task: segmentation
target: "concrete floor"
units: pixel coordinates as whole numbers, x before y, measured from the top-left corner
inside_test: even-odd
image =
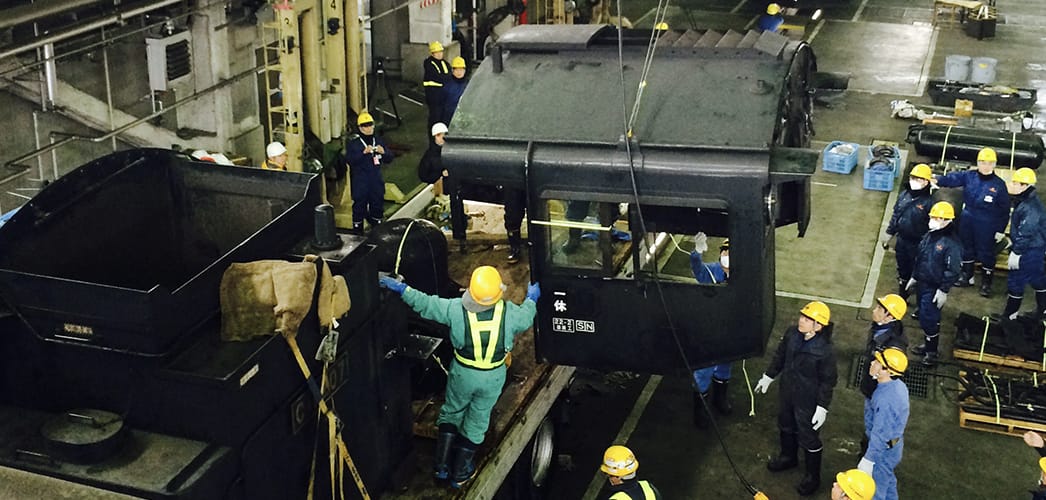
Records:
[[[924,93],[926,79],[943,76],[945,56],[955,54],[998,58],[998,83],[1046,90],[1046,1],[998,1],[1000,20],[995,39],[976,40],[965,35],[959,27],[932,27],[930,2],[914,4],[904,0],[874,0],[863,2],[833,2],[823,23],[810,26],[805,34],[817,53],[819,70],[852,73],[852,90],[829,109],[818,107],[815,116],[817,148],[835,139],[867,144],[875,138],[903,143],[908,122],[890,118],[889,101],[904,98],[918,104],[930,104]],[[885,212],[893,207],[889,194],[862,190],[860,170],[848,176],[818,171],[814,179],[814,217],[806,239],[795,239],[794,228],[783,228],[778,235],[778,303],[775,333],[792,324],[807,298],[780,296],[783,291],[826,298],[832,308],[840,379],[822,436],[825,443],[824,485],[812,498],[827,498],[834,473],[857,466],[864,397],[848,384],[854,356],[861,350],[870,319],[871,297],[894,291],[894,253],[876,252],[874,243]],[[625,442],[638,454],[640,476],[654,481],[665,498],[749,498],[712,430],[695,430],[690,421],[691,402],[689,382],[684,378],[626,377],[589,373],[580,377],[569,406],[572,423],[559,444],[560,466],[550,485],[551,499],[597,499],[603,477],[596,471],[605,445]],[[913,398],[904,458],[897,470],[901,498],[1024,498],[1036,481],[1036,455],[1018,438],[959,429],[953,380],[958,367],[950,362],[940,365],[928,380],[929,398]],[[732,387],[734,415],[719,421],[720,431],[738,472],[774,499],[799,498],[793,489],[802,472],[769,473],[764,466],[777,447],[776,413],[777,387],[754,399],[754,415],[748,414],[750,400],[741,363],[735,363]],[[756,15],[763,4],[710,1],[682,3],[701,28],[734,28]],[[1004,299],[1003,279],[999,279],[992,299],[982,299],[972,288],[954,290],[944,311],[942,352],[949,352],[954,334],[953,319],[960,310],[979,315],[1001,311]],[[758,379],[769,360],[769,355],[744,363],[752,382]],[[648,2],[639,2],[624,13],[634,20],[647,18]],[[905,324],[911,342],[922,340],[918,322],[907,318]],[[1046,97],[1040,97],[1036,112],[1046,111]],[[676,24],[690,22],[679,9]],[[771,353],[777,344],[776,333],[767,349]]]

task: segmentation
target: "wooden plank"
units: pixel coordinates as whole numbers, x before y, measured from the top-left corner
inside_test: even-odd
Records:
[[[1001,417],[997,419],[995,416],[983,415],[967,411],[960,405],[959,424],[961,428],[1014,436],[1020,436],[1029,431],[1037,431],[1042,432],[1046,431],[1046,425],[1039,423]]]
[[[964,360],[1019,369],[1024,370],[1040,372],[1046,372],[1042,367],[1042,362],[1029,361],[1017,356],[1002,356],[986,353],[981,357],[978,351],[967,350],[963,349],[953,349],[953,358]]]

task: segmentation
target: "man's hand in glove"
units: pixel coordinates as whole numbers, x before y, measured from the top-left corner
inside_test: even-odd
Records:
[[[1007,266],[1009,270],[1019,270],[1019,265],[1020,255],[1017,254],[1011,251],[1008,258],[1007,262]]]
[[[398,295],[402,295],[407,287],[406,284],[391,277],[387,276],[380,276],[379,279],[379,285],[390,290]]]
[[[813,430],[817,430],[825,423],[827,416],[827,410],[821,406],[817,406],[814,413],[811,423],[813,426]]]
[[[528,285],[526,299],[530,300],[536,303],[541,295],[539,283],[532,283]]]
[[[942,309],[947,299],[948,294],[941,290],[937,290],[933,298],[933,302],[937,307],[938,309]]]
[[[699,253],[703,253],[708,250],[707,234],[701,232],[697,232],[694,238],[695,252]]]
[[[912,289],[915,285],[917,281],[915,278],[910,278],[905,286],[905,290],[907,291]]]
[[[754,392],[764,394],[766,394],[769,387],[774,379],[768,376],[764,373],[761,378],[757,383],[754,389]]]
[[[994,241],[997,243],[1001,242],[1005,236],[1005,234],[1001,232],[996,232],[994,235]]]

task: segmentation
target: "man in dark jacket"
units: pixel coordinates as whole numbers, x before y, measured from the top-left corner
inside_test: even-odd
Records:
[[[960,271],[961,247],[954,237],[951,223],[954,218],[954,208],[947,202],[941,201],[932,206],[930,213],[929,233],[920,242],[913,275],[906,286],[910,289],[917,284],[919,320],[925,336],[925,343],[910,349],[913,354],[924,356],[923,365],[932,366],[937,361],[941,312],[949,291]]]
[[[443,90],[444,98],[443,123],[449,125],[455,112],[461,97],[467,85],[466,74],[466,66],[464,58],[460,57],[455,57],[451,63],[451,75],[445,79]]]
[[[605,450],[603,463],[600,469],[607,477],[611,493],[607,500],[658,500],[662,498],[656,487],[648,481],[635,479],[638,468],[638,462],[630,449],[620,445],[614,445]]]
[[[882,242],[885,249],[890,237],[896,237],[895,246],[899,292],[900,296],[907,299],[908,295],[906,285],[912,274],[915,258],[919,243],[928,230],[929,212],[932,201],[930,190],[931,168],[925,164],[917,164],[909,174],[909,187],[898,198]]]
[[[858,373],[867,373],[875,353],[889,347],[897,348],[906,351],[908,347],[908,342],[903,330],[902,319],[907,310],[907,303],[900,295],[890,294],[877,299],[877,303],[872,312],[872,324],[869,330],[864,359]],[[861,391],[867,398],[871,398],[877,384],[876,379],[869,377],[862,377],[860,387]]]
[[[781,453],[767,464],[767,468],[774,472],[786,470],[798,466],[798,446],[802,446],[805,451],[806,472],[796,489],[801,496],[812,495],[820,486],[820,475],[823,447],[818,431],[826,420],[838,374],[831,339],[830,309],[823,302],[815,301],[809,303],[801,309],[797,326],[791,327],[786,331],[769,366],[755,387],[755,392],[765,394],[773,380],[780,375],[781,383],[778,423],[781,446]]]
[[[961,278],[954,285],[962,287],[974,285],[974,261],[981,262],[982,280],[979,292],[984,298],[990,295],[996,253],[995,244],[1003,238],[1010,207],[1005,182],[994,173],[997,158],[994,149],[984,147],[978,154],[977,169],[951,173],[944,176],[935,177],[933,184],[940,187],[962,187],[964,203],[959,224],[959,234],[962,244]]]
[[[1046,307],[1046,270],[1043,257],[1046,253],[1046,211],[1035,192],[1036,174],[1031,168],[1020,168],[1015,172],[1011,181],[1007,187],[1014,203],[1010,226],[1012,246],[1008,260],[1007,301],[1003,314],[1010,319],[1016,319],[1023,297],[1025,287],[1030,284],[1035,291],[1036,306],[1033,315],[1036,320],[1042,320]]]
[[[384,212],[384,193],[385,187],[381,167],[393,162],[393,154],[383,139],[377,136],[373,118],[367,111],[359,113],[358,120],[359,134],[347,141],[345,155],[346,162],[349,168],[351,182],[353,231],[359,234],[363,232],[365,219],[373,226],[381,223]]]
[[[444,59],[444,46],[438,41],[434,41],[429,44],[430,56],[423,61],[423,84],[428,112],[427,129],[432,127],[436,123],[441,122],[444,111],[444,93],[443,88],[450,72],[450,67]]]

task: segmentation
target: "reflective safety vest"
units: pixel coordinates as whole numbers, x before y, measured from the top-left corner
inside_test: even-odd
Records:
[[[643,491],[643,499],[635,499],[630,495],[623,491],[613,494],[610,498],[610,500],[656,500],[656,495],[649,482],[645,480],[642,480],[637,483]]]
[[[504,332],[504,300],[499,300],[494,307],[492,317],[486,320],[480,320],[478,314],[464,310],[467,324],[463,346],[455,351],[456,359],[465,366],[481,370],[489,370],[499,367],[504,363],[506,355]]]
[[[445,61],[432,59],[427,62],[435,69],[435,74],[441,78],[450,74],[450,69]],[[430,79],[426,79],[422,82],[424,87],[443,87],[443,82]]]

